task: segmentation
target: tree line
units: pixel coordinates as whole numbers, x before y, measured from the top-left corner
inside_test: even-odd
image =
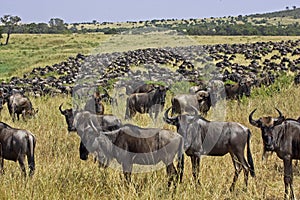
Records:
[[[248,22],[249,17],[240,15],[236,17],[231,17],[229,16],[227,20],[221,19],[216,19],[212,18],[199,20],[193,19],[179,21],[173,20],[173,23],[161,23],[169,20],[157,20],[145,21],[143,26],[136,28],[117,27],[113,28],[108,27],[100,28],[97,25],[92,28],[87,28],[82,24],[78,23],[74,24],[66,24],[63,19],[57,18],[53,18],[47,23],[37,23],[21,24],[21,19],[19,16],[5,15],[1,18],[2,25],[0,28],[0,39],[3,38],[3,33],[7,33],[7,36],[4,44],[8,44],[10,36],[13,33],[42,34],[61,34],[76,33],[99,32],[106,34],[119,34],[125,32],[139,33],[140,32],[133,29],[141,29],[141,33],[143,32],[142,28],[159,28],[176,31],[188,35],[280,35],[295,36],[300,35],[300,28],[299,21],[291,24],[281,24],[279,21],[277,25],[272,24],[268,24],[266,19],[257,20],[252,18],[252,23]],[[96,25],[98,21],[94,20],[91,24]],[[293,11],[298,13],[300,10],[295,8]],[[236,23],[240,21],[242,23]],[[140,25],[143,22],[139,22]]]

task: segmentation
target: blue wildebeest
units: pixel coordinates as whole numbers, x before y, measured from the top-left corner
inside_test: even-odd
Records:
[[[87,130],[80,135],[81,139],[86,141],[86,142],[90,152],[96,152],[98,159],[106,165],[108,165],[112,159],[116,159],[122,166],[124,176],[128,183],[131,182],[131,176],[133,164],[148,165],[155,165],[162,161],[166,166],[167,174],[169,178],[168,183],[169,187],[173,181],[174,185],[178,179],[182,180],[183,164],[184,159],[183,156],[184,152],[183,147],[183,138],[177,133],[170,130],[157,128],[143,128],[129,124],[122,125],[119,129],[112,131],[103,131],[97,128],[93,121],[89,121],[89,125],[93,129]],[[177,153],[178,159],[178,164],[177,171],[173,163],[173,162]]]
[[[168,89],[167,87],[163,86],[159,86],[154,88],[154,89],[147,93],[135,93],[130,95],[127,99],[126,111],[125,115],[125,119],[130,119],[135,116],[137,112],[142,113],[148,113],[152,119],[154,119],[156,119],[159,113],[163,110],[165,102],[166,93]],[[154,114],[154,118],[153,118],[153,114]]]
[[[37,112],[38,114],[38,109],[35,110],[33,107],[31,102],[29,98],[20,93],[14,93],[10,95],[9,94],[6,100],[7,102],[8,109],[13,121],[15,121],[16,114],[19,121],[19,115],[21,114],[24,121],[26,120],[25,117],[33,117]]]
[[[85,110],[90,112],[93,113],[100,115],[103,115],[104,113],[104,106],[102,102],[103,95],[101,95],[99,91],[95,91],[97,92],[94,92],[93,97],[89,98],[86,103],[84,109]]]
[[[211,101],[209,92],[202,90],[198,91],[197,90],[195,94],[180,94],[176,95],[171,99],[172,105],[172,114],[176,113],[180,114],[187,113],[194,113],[194,108],[197,108],[200,112],[201,114],[206,115],[209,110],[211,106]]]
[[[253,115],[256,110],[255,108],[249,115],[249,121],[252,125],[257,127],[261,129],[261,134],[263,141],[264,151],[276,152],[278,157],[283,160],[284,168],[284,175],[285,193],[284,198],[287,199],[288,195],[288,191],[290,187],[290,199],[295,199],[293,188],[293,183],[292,160],[300,160],[300,124],[297,120],[289,119],[285,119],[280,110],[276,109],[279,115],[276,119],[270,116],[260,118],[256,120],[253,119]]]
[[[3,173],[3,169],[4,159],[9,160],[16,161],[14,162],[18,161],[24,176],[26,176],[26,171],[24,163],[25,159],[25,156],[27,156],[28,165],[30,170],[29,172],[29,176],[33,176],[35,168],[34,151],[36,143],[36,140],[34,135],[30,132],[26,130],[13,128],[7,124],[0,122],[0,169],[1,173]]]
[[[229,99],[240,99],[244,94],[247,97],[249,97],[251,93],[251,88],[252,84],[250,80],[243,80],[235,84],[227,84],[225,85],[225,89],[226,97]]]
[[[232,122],[223,122],[209,121],[198,115],[184,114],[169,118],[168,113],[171,107],[166,110],[164,115],[164,119],[166,123],[176,126],[179,134],[183,136],[184,140],[184,148],[187,155],[191,157],[193,175],[196,182],[200,183],[198,177],[200,170],[200,159],[201,155],[216,156],[222,156],[228,153],[231,155],[235,170],[235,174],[233,180],[230,190],[233,191],[240,172],[243,168],[245,177],[245,181],[246,187],[248,182],[248,175],[250,170],[251,176],[255,176],[253,160],[250,149],[250,138],[251,134],[248,128],[238,123]],[[248,163],[244,156],[244,150],[247,143],[247,155]]]
[[[71,108],[63,110],[62,107],[62,103],[59,107],[59,109],[62,115],[64,115],[68,128],[69,133],[70,132],[75,131],[79,134],[81,133],[79,132],[84,132],[86,127],[87,127],[87,120],[91,120],[95,122],[95,124],[99,125],[98,129],[105,130],[113,130],[121,126],[121,120],[115,116],[113,115],[108,114],[104,115],[99,115],[91,113],[87,111],[77,112],[73,113],[73,109]],[[85,160],[89,159],[88,158],[89,153],[90,153],[85,146],[81,140],[79,150],[80,159]],[[77,122],[75,123],[80,123],[81,126],[76,128],[74,125],[75,116]]]

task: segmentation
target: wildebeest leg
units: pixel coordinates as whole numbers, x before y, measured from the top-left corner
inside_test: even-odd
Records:
[[[200,184],[200,181],[198,177],[199,176],[200,168],[200,157],[193,155],[192,157],[191,155],[192,168],[192,172],[194,179],[196,183]]]
[[[176,169],[173,163],[174,162],[170,163],[171,164],[167,165],[166,169],[169,180],[168,178],[168,187],[170,187],[172,182],[173,182],[176,188],[176,182],[174,180],[175,176],[176,178],[177,173]]]
[[[232,184],[230,188],[231,193],[233,190],[234,192],[235,185],[239,175],[241,171],[242,170],[241,165],[237,159],[233,154],[231,154],[234,167],[235,168],[235,172]]]
[[[285,190],[285,194],[284,199],[287,199],[288,193],[288,188],[290,185],[290,199],[294,200],[295,199],[293,189],[292,181],[293,177],[292,168],[292,160],[290,156],[285,156],[284,160],[283,158],[284,164],[284,178]]]
[[[248,183],[249,169],[249,167],[247,161],[246,161],[244,156],[243,153],[242,151],[238,156],[237,154],[238,162],[241,163],[242,166],[244,171],[244,180],[246,187],[247,190]]]
[[[0,142],[0,174],[4,174],[4,168],[3,170],[4,160],[2,156],[2,146]]]
[[[128,183],[132,182],[131,181],[132,164],[124,163],[123,162],[122,167],[124,176],[127,182]],[[129,162],[127,161],[126,161],[124,162]]]
[[[22,112],[22,118],[25,122],[26,120],[25,118],[26,112],[24,109]],[[19,114],[18,116],[18,121],[19,119]]]
[[[33,176],[35,169],[35,163],[34,154],[33,154],[29,152],[28,151],[27,157],[28,161],[28,165],[30,172],[29,170],[29,175],[30,177]]]
[[[26,171],[24,162],[25,156],[19,156],[18,161],[21,169],[23,173],[24,177],[26,177]]]

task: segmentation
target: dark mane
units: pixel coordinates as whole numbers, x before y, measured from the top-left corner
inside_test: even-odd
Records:
[[[13,128],[11,126],[3,122],[0,122],[0,126],[3,126],[5,128]]]
[[[292,121],[300,123],[300,121],[297,120],[292,118],[286,118],[285,121]]]

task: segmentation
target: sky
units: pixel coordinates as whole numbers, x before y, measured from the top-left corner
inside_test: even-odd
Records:
[[[51,18],[58,18],[63,19],[65,23],[86,22],[91,22],[95,20],[99,22],[113,22],[142,21],[156,19],[181,19],[200,18],[219,17],[244,15],[285,10],[288,6],[290,10],[295,6],[300,7],[300,0],[80,0],[29,0],[0,0],[0,17],[7,14],[21,17],[21,22],[26,23],[38,23],[43,22],[48,23]]]

